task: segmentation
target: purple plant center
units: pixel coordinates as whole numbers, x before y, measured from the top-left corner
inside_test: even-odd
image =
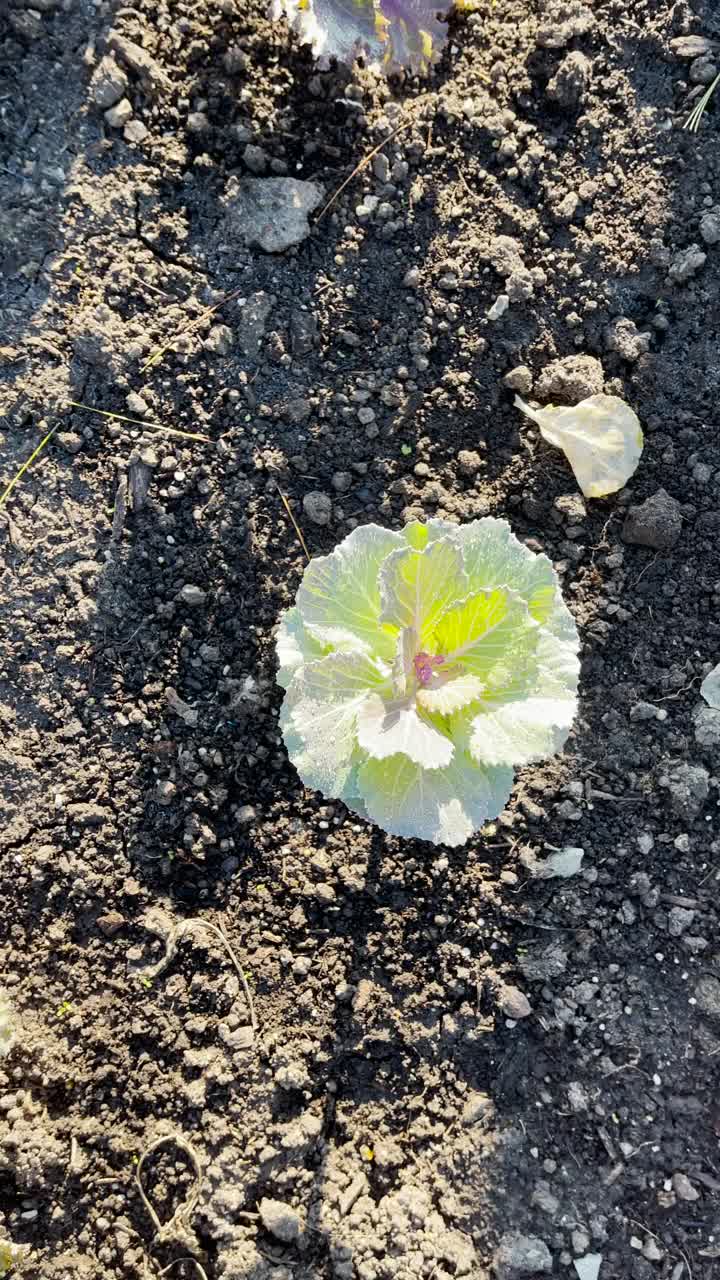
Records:
[[[440,666],[444,663],[445,659],[443,655],[438,655],[432,656],[424,652],[419,652],[413,660],[417,679],[425,687],[431,679],[434,667]]]

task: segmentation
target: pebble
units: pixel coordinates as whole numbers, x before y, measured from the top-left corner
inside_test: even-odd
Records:
[[[170,780],[159,780],[156,785],[155,792],[155,799],[158,804],[164,807],[168,806],[172,804],[177,794],[177,786]]]
[[[696,711],[693,719],[695,740],[702,748],[713,749],[720,747],[720,710],[709,707],[701,706]]]
[[[417,267],[413,267],[407,270],[403,278],[403,287],[410,289],[414,289],[418,287],[421,278],[420,271]]]
[[[268,1198],[262,1198],[259,1204],[259,1214],[264,1228],[277,1239],[285,1243],[294,1243],[300,1235],[300,1219],[298,1213],[294,1209],[280,1201]]]
[[[494,323],[503,316],[508,309],[510,304],[510,300],[508,294],[500,294],[487,312],[487,319]]]
[[[275,296],[261,290],[251,294],[240,308],[240,315],[237,327],[237,341],[243,355],[254,360],[258,357],[265,332],[267,322],[275,304]]]
[[[482,467],[482,460],[478,452],[473,450],[460,450],[458,454],[458,467],[461,473],[468,478],[473,478]],[[417,475],[417,466],[415,469]]]
[[[710,85],[716,77],[718,73],[718,67],[714,60],[710,57],[701,57],[694,60],[690,66],[689,75],[690,82],[693,84]]]
[[[324,197],[324,191],[318,184],[289,177],[270,177],[266,178],[244,178],[231,180],[226,199],[227,229],[250,246],[256,245],[268,253],[279,253],[305,240],[310,233],[309,216],[320,204]]]
[[[498,990],[498,1006],[505,1017],[515,1021],[528,1017],[532,1012],[532,1007],[528,999],[522,991],[515,986],[503,984]]]
[[[468,1128],[485,1118],[492,1118],[494,1111],[494,1105],[491,1099],[486,1093],[474,1092],[467,1097],[463,1107],[462,1116],[462,1124]]]
[[[686,1174],[680,1171],[673,1173],[672,1180],[673,1188],[679,1199],[689,1202],[698,1201],[700,1193],[693,1186]]]
[[[694,244],[679,252],[671,264],[667,275],[671,281],[677,284],[685,283],[697,273],[704,265],[708,256],[701,250],[697,244]]]
[[[222,357],[227,355],[231,352],[233,341],[233,333],[229,326],[221,324],[212,326],[207,336],[203,341],[202,345],[204,350],[212,354]]]
[[[701,811],[709,792],[709,773],[704,767],[683,762],[679,762],[667,770],[666,781],[669,791],[672,808],[678,814],[689,819],[696,817]]]
[[[345,471],[338,471],[333,474],[332,479],[332,484],[336,492],[343,493],[347,492],[351,488],[353,481],[352,473]]]
[[[693,34],[676,37],[670,41],[670,47],[675,56],[682,59],[692,60],[710,54],[717,47],[716,42],[702,35]]]
[[[164,694],[166,702],[170,709],[184,721],[189,727],[193,727],[197,726],[199,717],[198,712],[181,699],[174,687],[169,686],[165,688]]]
[[[615,319],[605,330],[604,334],[605,344],[608,349],[615,352],[629,362],[634,362],[650,350],[651,336],[650,332],[639,332],[635,324],[631,319],[622,316]]]
[[[332,501],[329,495],[321,491],[311,491],[303,497],[303,510],[308,519],[313,523],[319,526],[324,526],[330,523],[332,516]]]
[[[57,441],[67,453],[73,455],[78,453],[82,447],[83,442],[81,436],[74,432],[59,432],[56,437]]]
[[[205,603],[208,595],[199,586],[192,584],[184,584],[178,594],[178,600],[182,603],[190,607],[202,607]]]
[[[248,825],[256,819],[256,810],[251,804],[244,804],[238,809],[236,815],[237,821],[242,825]]]
[[[720,980],[712,975],[706,974],[699,978],[694,991],[694,996],[698,1009],[709,1016],[720,1019]]]
[[[549,1215],[554,1216],[558,1211],[560,1207],[560,1200],[551,1190],[549,1184],[545,1181],[539,1181],[536,1186],[532,1194],[531,1201],[532,1205],[540,1209]]]
[[[126,98],[122,98],[117,104],[104,112],[104,119],[111,128],[119,129],[126,125],[133,115],[133,109],[130,101]]]
[[[682,529],[681,505],[662,488],[643,503],[629,509],[622,531],[622,539],[628,543],[663,550],[673,547],[679,539]]]
[[[551,1272],[553,1264],[550,1251],[544,1241],[538,1238],[513,1232],[505,1234],[495,1252],[493,1262],[496,1280],[514,1280],[516,1276],[533,1275],[539,1272],[546,1273]]]
[[[694,910],[676,906],[671,908],[668,914],[668,931],[671,937],[680,937],[691,926],[695,918],[696,913]]]
[[[148,135],[148,129],[140,120],[132,119],[125,126],[123,132],[124,139],[129,143],[138,144],[143,141]]]
[[[112,57],[105,56],[100,61],[94,73],[91,84],[91,90],[95,105],[104,110],[114,107],[123,97],[128,87],[128,78]]]
[[[96,923],[106,937],[112,937],[125,925],[125,917],[120,913],[116,911],[109,911],[98,917]]]
[[[187,128],[190,133],[196,134],[201,134],[209,131],[210,127],[210,122],[206,114],[200,110],[189,114],[187,120]]]
[[[714,245],[720,242],[720,210],[714,209],[703,214],[700,220],[700,233],[703,240],[707,245]]]
[[[509,371],[503,378],[503,383],[505,387],[525,397],[531,393],[533,385],[533,375],[531,370],[527,366],[521,365]]]

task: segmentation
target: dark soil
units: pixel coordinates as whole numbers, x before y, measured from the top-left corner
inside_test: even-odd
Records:
[[[47,1280],[183,1275],[218,1280],[443,1280],[490,1275],[501,1239],[516,1231],[536,1238],[535,1265],[574,1277],[573,1258],[602,1254],[601,1280],[710,1280],[720,1259],[718,838],[719,734],[695,736],[700,678],[720,658],[718,259],[720,158],[717,105],[695,137],[682,129],[701,70],[671,43],[689,32],[720,41],[715,0],[486,3],[454,22],[443,61],[428,79],[385,86],[364,70],[320,72],[259,3],[12,1],[1,19],[0,240],[3,263],[1,480],[6,483],[50,429],[57,432],[0,514],[0,767],[1,975],[21,1018],[17,1045],[0,1069],[0,1235],[32,1247],[26,1275]],[[305,561],[279,492],[291,502],[312,553],[327,551],[358,521],[398,525],[415,514],[499,515],[556,561],[584,640],[580,714],[564,755],[522,775],[493,833],[456,852],[390,839],[300,786],[279,738],[273,633],[280,610],[292,601]],[[644,457],[626,492],[582,506],[567,464],[514,408],[505,375],[581,353],[601,360],[606,389],[628,399],[647,431]],[[355,177],[302,243],[280,256],[245,247],[225,205],[228,183],[246,173],[246,145],[261,147],[267,172],[315,181],[328,197],[396,126],[380,160]],[[189,1141],[203,1168],[197,1202],[158,1237],[134,1182],[141,1153],[163,1134]],[[626,509],[663,489],[680,505],[681,536],[662,551],[622,541]],[[147,1158],[142,1180],[162,1221],[193,1191],[189,1156],[170,1142]],[[101,56],[115,47],[137,129],[109,127],[90,82]],[[252,987],[257,1034],[231,961],[215,936],[195,929],[153,978],[173,925],[198,917],[222,926]],[[537,878],[537,860],[568,844],[585,849],[582,871],[569,881]],[[198,442],[70,407],[71,401],[209,438]],[[309,521],[302,498],[318,490],[333,499],[329,525]],[[519,1245],[506,1239],[496,1276],[526,1275]],[[118,35],[147,50],[149,70],[128,66]],[[510,274],[511,307],[494,323],[486,316]],[[193,606],[178,595],[188,583],[206,594]],[[693,765],[689,792],[675,766]]]

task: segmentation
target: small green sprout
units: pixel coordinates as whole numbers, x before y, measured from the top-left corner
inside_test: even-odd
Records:
[[[59,1005],[56,1011],[56,1017],[62,1019],[73,1015],[77,1012],[69,1000],[63,1000]]]

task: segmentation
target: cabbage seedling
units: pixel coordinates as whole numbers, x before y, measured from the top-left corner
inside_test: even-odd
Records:
[[[387,0],[272,0],[270,13],[274,20],[284,15],[302,42],[311,44],[314,57],[326,59],[334,57],[350,66],[361,54],[387,71],[400,67],[407,67],[416,72],[424,71],[438,56],[447,38],[447,27],[438,17],[438,10],[446,12],[452,7],[452,0]]]
[[[503,810],[513,785],[513,767],[541,760],[558,751],[567,738],[576,710],[579,638],[550,560],[525,548],[504,521],[490,517],[457,526],[441,520],[410,523],[401,534],[371,524],[355,529],[329,555],[309,561],[293,606],[283,614],[278,633],[279,683],[286,689],[280,720],[287,751],[305,785],[338,799],[391,834],[455,846],[461,844]]]

